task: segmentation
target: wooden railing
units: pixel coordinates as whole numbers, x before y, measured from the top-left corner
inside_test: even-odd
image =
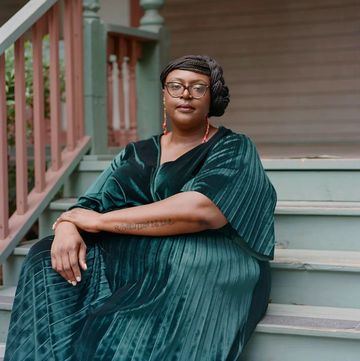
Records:
[[[142,49],[144,44],[151,42],[156,43],[160,37],[157,33],[131,28],[114,25],[109,25],[106,27],[107,33],[107,54],[108,66],[107,71],[108,83],[108,100],[107,104],[108,110],[108,142],[109,146],[123,146],[132,141],[137,140],[138,129],[137,128],[137,110],[138,106],[137,102],[138,96],[137,85],[138,83],[136,74],[137,66],[142,57]]]
[[[18,13],[2,26],[0,37],[0,264],[4,261],[60,188],[66,178],[73,170],[82,156],[89,148],[89,138],[84,135],[83,68],[82,0],[30,0]],[[9,218],[9,187],[8,172],[11,149],[8,143],[9,135],[8,128],[11,110],[15,110],[15,146],[16,180],[16,210]],[[14,45],[14,59],[15,81],[14,102],[9,99],[9,95],[6,91],[6,50]],[[29,91],[25,83],[24,43],[31,40],[32,54],[33,95],[30,103],[27,98]],[[43,68],[44,70],[43,38],[47,33],[49,38],[49,89],[45,89]],[[34,160],[34,188],[28,191],[30,157]],[[58,51],[60,42],[64,42],[64,76],[61,75],[61,56]],[[50,131],[50,162],[46,157],[46,132]],[[45,115],[45,101],[49,102],[49,121]],[[63,96],[65,96],[65,114],[61,113]],[[64,94],[62,94],[61,78],[64,78]],[[29,131],[33,134],[32,139],[27,138]],[[61,139],[62,132],[66,134],[65,139]],[[46,99],[47,90],[51,95]],[[63,40],[59,35],[64,33]],[[63,22],[59,21],[62,14]],[[33,115],[29,120],[29,113]]]

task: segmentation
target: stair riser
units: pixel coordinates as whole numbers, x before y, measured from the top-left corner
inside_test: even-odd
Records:
[[[278,200],[297,200],[320,201],[359,201],[360,199],[360,171],[323,171],[319,170],[313,171],[292,171],[268,170],[267,173],[273,184],[277,192]]]
[[[65,210],[66,209],[58,210],[54,210],[47,208],[41,215],[39,218],[39,239],[41,239],[54,233],[52,229],[52,225],[56,220]]]
[[[272,281],[271,300],[273,303],[292,304],[304,304],[318,306],[343,307],[360,308],[360,289],[359,285],[360,273],[356,272],[326,271],[311,271],[288,269],[278,269],[272,264]]]
[[[280,248],[301,249],[335,250],[360,251],[360,216],[342,216],[330,215],[326,216],[310,215],[297,215],[277,214],[275,217],[275,226],[276,240],[277,244]]]
[[[77,197],[85,193],[86,190],[95,182],[96,178],[100,175],[102,171],[98,170],[94,171],[88,170],[76,170],[69,178],[64,187],[64,197]],[[110,161],[109,164],[110,166]]]
[[[0,342],[3,343],[6,341],[7,334],[10,321],[11,311],[9,310],[1,310],[0,308]]]
[[[359,340],[335,338],[315,337],[296,335],[291,335],[271,333],[262,333],[256,332],[253,337],[249,342],[241,361],[332,361],[358,361],[360,349]]]
[[[3,285],[6,286],[16,286],[18,281],[23,261],[24,261],[25,257],[26,256],[20,255],[12,255],[4,262],[3,267]]]

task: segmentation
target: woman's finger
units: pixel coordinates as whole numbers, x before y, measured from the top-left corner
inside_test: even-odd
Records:
[[[63,265],[63,271],[67,280],[70,281],[73,286],[75,286],[77,282],[76,283],[76,279],[71,267],[70,263],[69,256],[68,252],[64,252],[61,257],[62,267]]]
[[[79,265],[78,252],[74,251],[76,250],[71,250],[69,253],[69,260],[71,269],[73,274],[74,274],[76,282],[80,282],[81,280],[81,273]]]
[[[80,244],[79,255],[79,263],[82,269],[85,271],[87,270],[86,257],[86,250],[87,248],[84,242],[82,242],[81,246]]]

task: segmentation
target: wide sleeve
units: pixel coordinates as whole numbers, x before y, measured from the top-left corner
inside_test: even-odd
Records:
[[[230,229],[229,235],[261,258],[268,259],[273,259],[275,241],[274,230],[274,211],[277,199],[275,190],[264,170],[255,146],[248,136],[241,134],[233,134],[216,144],[210,152],[202,167],[194,177],[183,186],[182,191],[196,191],[202,193],[215,203],[226,218],[230,226],[224,229]]]
[[[107,168],[102,172],[91,186],[87,190],[83,195],[79,197],[76,203],[69,208],[69,210],[76,208],[81,208],[93,210],[101,213],[105,211],[104,210],[102,199],[102,193],[104,186],[106,182],[112,174],[119,166],[126,152],[126,148],[123,148],[118,154],[112,161],[108,168]]]

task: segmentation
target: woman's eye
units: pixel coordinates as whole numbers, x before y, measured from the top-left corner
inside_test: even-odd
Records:
[[[206,86],[200,85],[194,85],[193,88],[195,91],[203,91],[205,87]]]
[[[177,90],[181,89],[182,86],[177,84],[171,84],[170,87],[172,90]]]

